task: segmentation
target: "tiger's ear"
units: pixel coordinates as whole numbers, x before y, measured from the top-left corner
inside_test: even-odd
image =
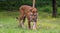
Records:
[[[31,13],[33,9],[30,9],[30,11]]]

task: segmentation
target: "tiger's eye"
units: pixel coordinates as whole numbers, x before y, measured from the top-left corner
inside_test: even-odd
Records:
[[[35,13],[34,16],[37,16],[37,13]]]
[[[33,13],[31,13],[30,16],[33,16]]]

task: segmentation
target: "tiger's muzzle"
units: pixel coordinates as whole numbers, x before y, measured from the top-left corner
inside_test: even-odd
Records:
[[[36,22],[37,20],[38,13],[33,13],[35,14],[31,13],[30,16],[30,21],[32,22]]]

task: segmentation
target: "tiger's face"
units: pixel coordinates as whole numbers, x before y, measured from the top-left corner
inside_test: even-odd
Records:
[[[30,14],[30,21],[35,22],[37,21],[37,18],[38,14],[36,9],[35,8],[33,9],[32,10]]]

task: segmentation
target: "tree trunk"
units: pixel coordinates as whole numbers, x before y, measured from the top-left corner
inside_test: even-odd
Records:
[[[33,5],[32,3],[34,9],[35,7],[35,0],[33,0]]]
[[[52,2],[53,6],[52,4],[53,8],[53,10],[52,17],[56,17],[57,15],[57,9],[56,0],[53,0]]]

